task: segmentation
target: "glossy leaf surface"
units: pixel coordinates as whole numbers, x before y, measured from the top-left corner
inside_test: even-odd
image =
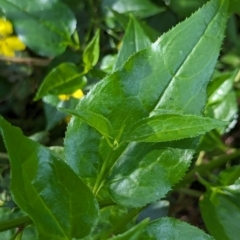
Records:
[[[239,239],[240,231],[239,225],[240,221],[240,177],[235,183],[229,186],[219,187],[213,187],[207,190],[207,191],[202,197],[200,203],[201,214],[208,230],[216,239],[223,240],[235,240]]]
[[[142,18],[151,16],[156,14],[164,10],[164,8],[161,8],[154,4],[149,0],[130,0],[132,1],[124,0],[105,0],[103,3],[103,8],[107,6],[120,13],[133,13],[134,15]]]
[[[226,127],[218,128],[219,132],[223,133],[226,131],[228,131],[235,126],[237,114],[238,114],[238,109],[236,92],[234,90],[234,81],[239,71],[233,71],[235,72],[223,74],[216,78],[209,84],[208,89],[209,98],[208,99],[208,103],[206,109],[206,115],[210,117],[225,121],[228,121],[229,123]]]
[[[162,114],[171,114],[202,115],[206,101],[206,87],[213,72],[219,52],[227,18],[227,1],[212,0],[190,18],[183,22],[161,37],[149,48],[139,51],[128,60],[122,68],[108,76],[96,85],[81,101],[76,110],[87,110],[101,114],[109,120],[113,127],[113,138],[119,142],[124,139],[134,124],[146,117]],[[105,183],[114,201],[126,206],[138,207],[157,200],[164,196],[171,188],[175,184],[181,179],[188,168],[197,142],[196,139],[188,139],[174,142],[162,143],[137,143],[123,144],[113,151],[99,133],[77,118],[73,119],[67,130],[65,141],[66,160],[76,173],[83,177],[96,178],[104,161],[108,161],[108,179]]]
[[[163,142],[168,141],[179,140],[185,138],[190,138],[198,136],[215,128],[224,126],[226,123],[221,121],[209,118],[191,115],[166,114],[158,115],[151,117],[143,119],[133,126],[132,130],[130,130],[129,137],[125,140],[132,142]]]
[[[184,240],[188,239],[201,240],[214,240],[214,238],[205,233],[201,230],[196,227],[189,224],[185,222],[172,218],[161,218],[161,219],[151,222],[150,223],[146,228],[143,235],[140,239],[143,240],[153,240],[151,239],[158,240],[166,239],[177,240]]]
[[[58,108],[62,111],[74,116],[78,117],[94,128],[104,136],[109,137],[111,137],[113,129],[112,128],[111,124],[106,118],[99,114],[97,114],[93,112],[87,111],[81,111],[68,109],[60,108]]]
[[[132,16],[129,23],[121,45],[114,68],[114,70],[122,67],[127,59],[133,54],[141,50],[150,46],[151,42],[149,38],[144,31],[137,19]]]
[[[45,78],[43,82],[39,88],[34,100],[37,100],[44,96],[52,94],[52,95],[69,94],[73,93],[75,90],[80,89],[86,85],[86,80],[83,76],[83,75],[75,65],[71,63],[62,63],[51,71]]]
[[[58,1],[52,0],[48,1],[44,1],[32,0],[31,1],[25,0],[17,1],[19,0],[0,0],[0,9],[6,16],[9,19],[13,22],[14,27],[17,34],[20,38],[27,46],[40,55],[45,56],[50,56],[52,57],[61,54],[65,50],[67,46],[72,44],[71,36],[75,29],[76,25],[76,21],[74,16],[70,9],[64,4]]]
[[[28,213],[36,225],[39,235],[39,239],[43,240],[47,239],[52,240],[70,240],[73,238],[81,238],[89,234],[97,221],[98,213],[98,208],[97,203],[91,191],[73,171],[69,167],[66,163],[52,155],[51,151],[26,137],[22,133],[18,128],[12,126],[5,120],[1,116],[0,121],[0,130],[3,136],[11,162],[12,179],[11,182],[11,191],[15,201],[24,212]]]

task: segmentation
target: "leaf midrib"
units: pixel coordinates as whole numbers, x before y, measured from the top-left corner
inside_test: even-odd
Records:
[[[172,74],[170,70],[168,70],[169,72],[172,76],[164,90],[159,99],[155,105],[152,110],[150,110],[149,116],[154,111],[163,97],[173,80],[185,65],[185,64],[191,56],[192,54],[198,46],[206,32],[210,27],[212,25],[213,21],[217,16],[220,8],[221,8],[221,4],[220,4],[218,9],[213,17],[209,23],[206,27],[204,31],[201,36],[196,43],[189,53],[188,53],[186,58],[185,58],[180,66],[176,69],[175,73]],[[165,61],[163,61],[165,66],[167,70],[168,68],[168,67],[165,63]],[[163,34],[162,39],[164,36]],[[173,28],[172,31],[174,30]],[[161,40],[160,38],[159,41]],[[162,50],[161,51],[162,53]]]

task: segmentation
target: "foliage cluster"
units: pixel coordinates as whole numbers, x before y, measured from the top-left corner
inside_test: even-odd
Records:
[[[201,0],[197,1],[175,0],[166,1],[132,0],[75,1],[0,0],[0,104],[0,131],[2,138],[0,145],[0,239],[10,239],[71,240],[75,239],[94,240],[197,239],[238,240],[240,235],[240,155],[238,129],[238,98],[240,86],[240,43],[239,28],[240,0]]]

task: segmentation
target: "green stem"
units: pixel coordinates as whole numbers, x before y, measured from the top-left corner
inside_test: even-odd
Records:
[[[226,154],[210,161],[208,164],[203,164],[199,166],[197,166],[187,173],[185,177],[183,179],[175,188],[175,190],[180,188],[181,187],[187,185],[185,184],[189,184],[195,180],[196,180],[196,173],[200,174],[202,176],[206,174],[208,172],[215,169],[216,168],[218,168],[226,164],[227,162],[232,160],[240,156],[240,150],[235,150],[234,152],[230,154]]]
[[[182,188],[178,189],[178,193],[179,192],[187,195],[198,198],[202,195],[202,192],[192,189],[186,188]]]
[[[115,225],[108,231],[103,234],[100,239],[100,240],[104,240],[108,239],[111,234],[115,234],[120,232],[121,231],[123,227],[125,227],[128,222],[140,212],[143,208],[136,208],[134,209],[133,209],[123,218]]]
[[[0,232],[8,230],[15,228],[24,227],[33,223],[30,217],[28,216],[24,216],[22,217],[18,217],[20,218],[13,219],[6,221],[0,222]]]
[[[103,164],[99,174],[98,175],[93,189],[93,193],[96,197],[103,184],[103,182],[108,172],[109,168],[109,163],[111,159],[114,152],[114,151],[115,150],[111,149],[108,154]]]
[[[23,232],[24,228],[20,228],[20,230],[19,228],[11,238],[10,240],[14,240],[18,238],[16,237],[21,237],[17,239],[21,239],[22,237]]]

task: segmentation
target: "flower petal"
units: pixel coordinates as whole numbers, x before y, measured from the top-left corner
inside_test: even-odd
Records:
[[[25,49],[26,47],[24,43],[17,37],[15,36],[10,36],[12,37],[7,37],[5,40],[8,46],[14,50],[19,51],[21,51]]]
[[[11,35],[13,32],[13,27],[10,21],[6,20],[7,19],[0,18],[0,35],[4,36]]]
[[[84,94],[80,88],[79,90],[78,90],[71,94],[72,97],[78,99],[82,98],[84,95]]]

